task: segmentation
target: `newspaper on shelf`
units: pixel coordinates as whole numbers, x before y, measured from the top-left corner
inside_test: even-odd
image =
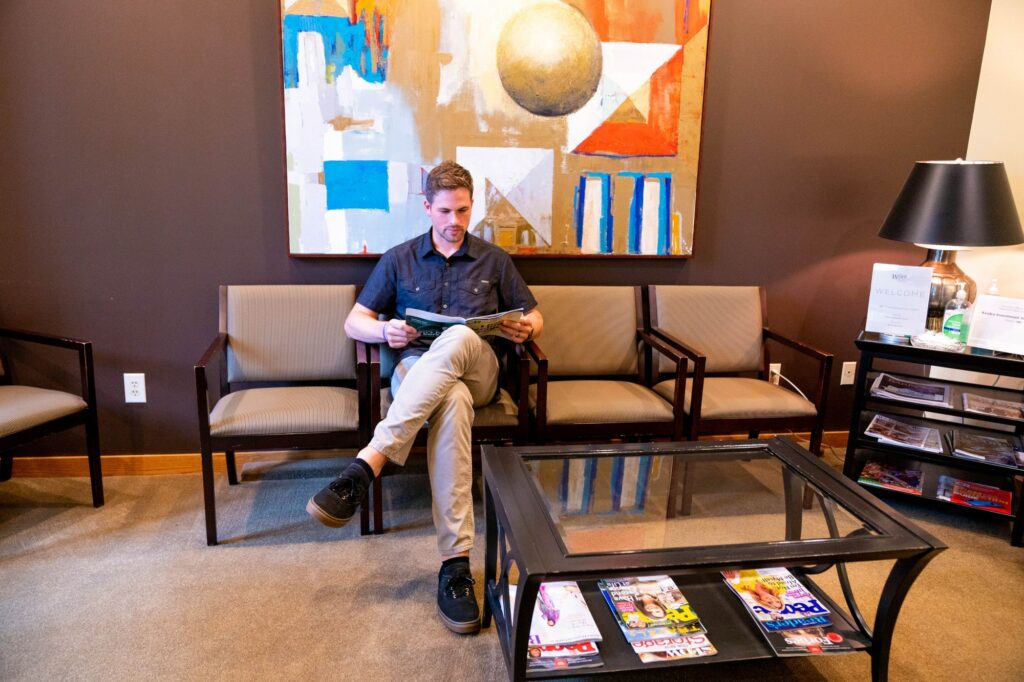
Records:
[[[950,396],[950,386],[919,381],[896,377],[886,373],[880,373],[874,381],[870,390],[871,396],[937,407],[951,407]]]
[[[951,436],[951,448],[955,456],[1006,466],[1015,467],[1017,463],[1014,441],[1004,437],[984,435],[968,431],[954,430]]]
[[[1017,402],[991,398],[966,392],[962,394],[963,406],[965,411],[1016,420],[1024,420],[1024,404]]]
[[[939,431],[934,428],[914,425],[898,419],[881,414],[876,414],[865,430],[865,434],[877,438],[879,443],[922,450],[935,453],[943,453]]]

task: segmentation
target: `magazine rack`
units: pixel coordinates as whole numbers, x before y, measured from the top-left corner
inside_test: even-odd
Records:
[[[956,380],[931,378],[931,369],[936,367],[1024,379],[1024,359],[970,346],[962,353],[916,348],[905,342],[882,341],[878,334],[863,332],[855,342],[861,354],[855,385],[855,399],[843,474],[873,490],[904,496],[913,496],[1011,521],[1011,545],[1024,545],[1024,505],[1021,501],[1021,484],[1024,479],[1021,455],[1024,420],[964,410],[964,394],[1024,404],[1024,390],[991,387],[992,377],[976,378],[976,373]],[[876,414],[888,416],[909,424],[938,429],[942,453],[882,443],[864,432]],[[1013,443],[1018,450],[1016,466],[1009,466],[954,456],[950,439],[956,432],[998,437]],[[949,406],[932,406],[872,395],[871,388],[877,377],[882,373],[908,381],[949,387]],[[995,487],[1010,494],[1010,512],[946,500],[940,477]],[[920,472],[921,489],[917,493],[898,486],[881,488],[861,478],[865,464],[870,460],[902,472]]]
[[[789,654],[777,653],[723,579],[720,571],[741,568],[786,567],[828,608],[834,629],[849,643],[849,650],[869,653],[873,680],[887,680],[891,640],[901,606],[918,574],[945,546],[789,440],[771,440],[548,446],[482,448],[486,526],[483,627],[488,627],[493,616],[510,679],[517,680],[650,670],[770,658]],[[717,653],[711,656],[643,663],[626,640],[597,585],[599,578],[669,575],[697,613]],[[542,582],[575,580],[602,635],[598,647],[603,664],[598,669],[527,671],[531,616]],[[859,608],[845,568],[848,562],[894,560],[878,600],[872,626]],[[615,479],[615,460],[637,460],[652,457],[651,474],[635,485],[646,485],[643,508],[615,506],[625,495]],[[668,517],[673,467],[688,466],[695,472],[694,505],[691,515]],[[581,459],[596,469],[591,484],[576,486],[592,498],[580,505],[573,498],[573,480],[564,485],[564,463]],[[842,593],[833,598],[810,577],[834,570]],[[805,511],[802,502],[807,488],[820,503]],[[510,582],[518,585],[514,599],[510,599]]]

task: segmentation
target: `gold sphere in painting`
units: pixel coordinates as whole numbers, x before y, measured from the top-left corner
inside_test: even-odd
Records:
[[[580,11],[563,3],[547,3],[528,6],[516,13],[503,28],[497,44],[497,68],[502,85],[515,102],[532,113],[542,116],[561,116],[578,110],[594,95],[600,79],[602,60],[600,40],[593,27]]]

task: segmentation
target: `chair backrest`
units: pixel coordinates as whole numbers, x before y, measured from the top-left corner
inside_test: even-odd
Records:
[[[659,285],[651,288],[651,304],[657,325],[707,357],[705,372],[741,372],[761,370],[763,348],[762,333],[764,322],[760,287],[754,286]],[[660,368],[662,372],[672,371],[675,367],[663,357]]]
[[[637,313],[634,287],[628,286],[565,286],[549,285],[530,287],[538,303],[538,307],[544,318],[544,330],[537,342],[547,357],[549,375],[622,375],[635,374],[637,370]]]
[[[350,380],[356,378],[356,357],[355,344],[344,332],[344,321],[355,302],[357,288],[353,285],[258,285],[254,286],[221,286],[220,330],[228,334],[227,374],[230,382],[326,380]]]

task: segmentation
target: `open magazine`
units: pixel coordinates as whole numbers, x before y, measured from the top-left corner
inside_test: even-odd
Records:
[[[502,321],[506,320],[517,321],[522,317],[524,310],[520,308],[488,315],[468,318],[449,316],[411,308],[407,308],[404,322],[418,330],[423,338],[430,339],[436,338],[448,328],[455,325],[463,325],[467,326],[481,336],[500,335],[500,326]]]

